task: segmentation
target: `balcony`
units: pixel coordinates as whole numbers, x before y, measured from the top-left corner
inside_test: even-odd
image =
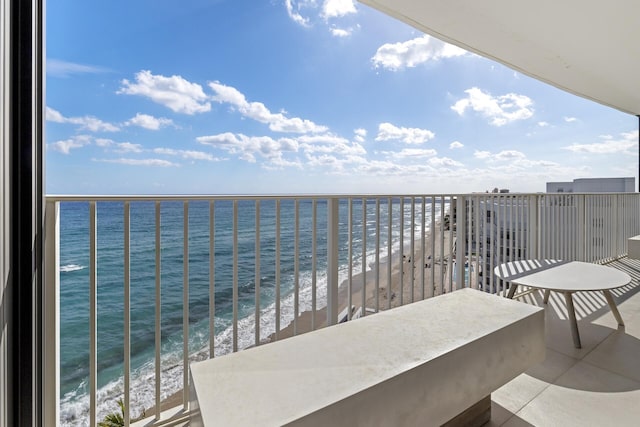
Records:
[[[56,240],[46,242],[47,265],[59,266],[47,273],[46,310],[48,333],[60,350],[46,359],[47,378],[60,378],[60,383],[49,384],[51,410],[65,423],[95,425],[106,413],[117,410],[117,399],[123,399],[126,424],[137,421],[139,425],[185,422],[188,415],[188,366],[191,361],[222,355],[363,316],[468,287],[502,296],[506,286],[493,275],[493,266],[516,259],[551,258],[603,263],[630,273],[634,281],[614,293],[627,327],[619,331],[603,297],[578,293],[575,299],[584,348],[573,349],[563,301],[553,294],[546,311],[547,360],[494,393],[492,423],[499,425],[540,424],[581,425],[615,419],[618,424],[639,416],[631,401],[638,398],[640,375],[633,362],[639,355],[640,299],[637,295],[640,262],[626,258],[626,238],[640,234],[640,196],[636,194],[460,194],[456,195],[306,196],[237,196],[47,197],[47,227],[56,230]],[[538,292],[525,292],[518,298],[529,304],[543,305]]]
[[[553,294],[545,311],[545,332],[547,348],[546,359],[543,363],[518,377],[492,394],[492,425],[518,426],[525,425],[599,426],[608,425],[627,426],[636,425],[640,411],[635,403],[640,395],[640,370],[637,363],[640,353],[640,261],[623,257],[605,264],[625,272],[633,278],[631,283],[615,292],[615,299],[625,323],[625,328],[619,328],[602,295],[594,293],[576,293],[574,297],[583,345],[581,349],[574,349],[567,325],[566,308],[563,295]],[[525,302],[543,307],[542,294],[537,291],[520,298]]]

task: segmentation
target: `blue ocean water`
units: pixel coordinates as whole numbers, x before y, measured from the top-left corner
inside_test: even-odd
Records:
[[[62,202],[60,209],[60,305],[61,423],[68,425],[88,425],[89,324],[89,204],[85,202]],[[123,395],[124,204],[120,202],[98,202],[97,207],[98,353],[98,414],[99,418],[117,408],[116,400]],[[134,417],[154,404],[155,300],[155,202],[132,202],[130,211],[131,355],[131,412]],[[184,202],[161,202],[161,263],[162,397],[167,397],[182,388],[183,328],[183,284]],[[188,206],[189,353],[192,360],[209,357],[209,202],[192,200]],[[215,201],[215,356],[232,352],[233,268],[233,202]],[[238,348],[245,348],[255,343],[255,201],[239,200],[238,205]],[[276,267],[276,205],[274,200],[263,200],[260,205],[260,285],[261,339],[267,338],[275,329]],[[295,204],[293,200],[282,200],[280,208],[280,288],[280,325],[284,328],[294,317]],[[312,200],[300,200],[299,205],[299,312],[311,309],[312,257]],[[326,236],[327,206],[325,201],[317,201],[317,218],[316,271],[318,309],[326,304],[326,269],[327,259]],[[399,250],[400,226],[400,203],[396,199],[391,205],[393,224],[390,236],[386,227],[389,205],[383,200],[380,209],[380,232],[381,256],[386,257],[387,240],[391,238],[393,251]],[[354,200],[352,216],[353,267],[354,275],[362,270],[363,203]],[[348,267],[348,205],[342,201],[339,206],[340,228],[339,251],[340,279],[346,278]],[[376,242],[375,203],[366,203],[366,267],[373,260]],[[415,222],[410,221],[411,204],[404,204],[404,235],[408,244],[410,235],[421,231],[421,204],[415,204]],[[435,216],[440,216],[442,208],[436,203]],[[427,210],[427,226],[430,222],[431,212]]]

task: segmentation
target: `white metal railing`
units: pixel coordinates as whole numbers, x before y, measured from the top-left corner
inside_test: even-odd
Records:
[[[469,194],[465,195],[246,196],[48,196],[46,205],[47,233],[54,228],[55,241],[46,243],[47,276],[46,287],[47,327],[57,346],[66,338],[60,330],[60,311],[87,312],[88,357],[86,378],[78,381],[86,385],[86,407],[80,410],[81,421],[93,426],[104,416],[97,404],[114,400],[118,393],[99,397],[102,371],[121,371],[124,406],[138,412],[125,411],[125,425],[140,412],[139,376],[147,379],[156,420],[160,421],[160,407],[168,392],[162,382],[167,367],[182,372],[180,404],[188,414],[189,361],[218,355],[335,323],[437,295],[467,286],[498,294],[502,284],[493,276],[493,267],[501,262],[529,258],[555,258],[599,262],[626,254],[626,238],[640,233],[640,194]],[[117,300],[122,287],[122,302],[110,301],[109,319],[122,319],[122,361],[99,365],[101,355],[98,344],[102,333],[102,290]],[[60,264],[69,244],[86,263],[87,271],[73,272],[77,286],[88,288],[88,307],[66,306],[61,296],[77,291],[67,288],[70,274],[61,277]],[[181,340],[181,362],[165,360],[172,340]],[[153,310],[140,315],[140,290],[151,295]],[[45,369],[58,379],[65,360],[45,361]],[[148,317],[154,320],[146,337],[133,327]],[[152,347],[144,360],[138,339]],[[57,396],[51,403],[58,419],[61,405]],[[76,235],[76,243],[65,242],[65,233]],[[59,396],[59,378],[51,395]],[[150,263],[153,271],[138,275]],[[170,316],[170,325],[163,324],[163,315]],[[173,325],[181,317],[181,332]],[[65,222],[65,212],[75,219]],[[86,241],[86,258],[81,255]],[[110,265],[105,273],[101,263]]]

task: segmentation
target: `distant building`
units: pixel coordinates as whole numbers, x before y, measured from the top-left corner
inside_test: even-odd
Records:
[[[546,185],[546,193],[612,193],[635,192],[635,177],[621,177],[619,178],[590,178],[574,179],[573,182],[548,182]]]
[[[501,195],[485,199],[481,199],[474,203],[470,200],[466,200],[468,219],[471,229],[477,232],[467,234],[467,255],[478,259],[480,266],[479,280],[486,285],[490,284],[493,268],[506,260],[527,259],[528,227],[528,217],[529,205],[528,198],[516,194],[511,195],[508,190],[492,191]],[[496,280],[497,287],[492,289],[485,288],[493,293],[502,288],[502,281]]]

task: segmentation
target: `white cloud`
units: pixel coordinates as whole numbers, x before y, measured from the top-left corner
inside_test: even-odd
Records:
[[[111,152],[112,151],[119,153],[139,153],[143,151],[142,146],[138,144],[127,142],[123,142],[119,143],[110,139],[98,138],[95,140],[95,144],[100,147],[107,148],[107,147],[112,148]]]
[[[498,127],[514,121],[527,119],[533,116],[534,111],[532,107],[533,102],[528,96],[511,93],[505,95],[494,97],[489,93],[485,92],[478,88],[474,87],[465,91],[468,96],[456,102],[451,108],[460,115],[463,115],[468,108],[479,113],[490,120],[490,124]]]
[[[323,2],[321,16],[326,20],[331,18],[342,17],[347,15],[356,13],[356,9],[353,0],[326,0]]]
[[[59,123],[66,123],[66,118],[59,112],[50,107],[47,106],[45,112],[47,122],[48,121]]]
[[[53,143],[47,144],[47,148],[51,150],[60,152],[64,154],[69,154],[72,149],[80,148],[90,144],[91,142],[91,137],[86,135],[78,135],[65,140],[57,141]]]
[[[426,129],[398,127],[390,123],[386,122],[379,124],[378,136],[374,139],[377,141],[400,140],[408,144],[420,144],[434,138],[435,134],[431,131]]]
[[[474,153],[474,157],[478,159],[485,160],[492,162],[496,162],[498,161],[502,162],[511,161],[518,161],[526,159],[525,154],[519,151],[513,150],[504,150],[497,153],[492,153],[488,151],[480,151],[476,150]]]
[[[450,149],[460,149],[464,147],[464,146],[465,145],[458,141],[453,141],[449,146]]]
[[[142,152],[142,146],[139,144],[132,143],[128,142],[123,142],[121,143],[117,143],[116,147],[117,147],[115,151],[121,153],[128,153],[130,152],[134,153],[138,153]]]
[[[162,127],[166,126],[173,125],[173,121],[171,119],[163,118],[157,118],[153,116],[141,113],[137,113],[136,116],[124,123],[129,126],[133,125],[141,127],[146,129],[153,130],[158,130]]]
[[[73,117],[66,117],[56,110],[50,107],[46,107],[46,120],[51,122],[60,123],[66,123],[78,125],[80,130],[87,130],[93,132],[98,132],[102,131],[107,132],[113,132],[121,130],[117,126],[107,122],[105,122],[93,116]]]
[[[234,134],[229,132],[216,135],[198,137],[197,141],[202,144],[208,145],[226,152],[250,163],[257,163],[262,158],[261,165],[267,169],[280,168],[287,166],[301,167],[302,165],[299,155],[302,154],[306,160],[306,165],[312,167],[330,163],[339,166],[338,170],[342,170],[344,164],[362,162],[366,151],[360,144],[332,134],[316,135],[303,135],[291,138],[283,138],[275,139],[268,136],[248,136],[241,134]],[[335,158],[335,162],[330,160]]]
[[[570,123],[578,121],[578,119],[574,117],[564,117],[565,122]]]
[[[296,23],[306,28],[310,28],[317,24],[328,29],[334,37],[349,37],[355,30],[361,27],[357,24],[353,25],[353,17],[357,12],[354,0],[285,0],[284,3],[288,16]]]
[[[351,35],[352,30],[348,29],[350,30],[339,28],[334,28],[336,27],[330,29],[330,30],[333,36],[340,37],[347,37]]]
[[[577,153],[600,154],[610,154],[621,153],[633,155],[637,155],[638,137],[638,130],[630,132],[622,133],[618,139],[615,139],[608,135],[601,136],[602,142],[598,142],[587,144],[580,144],[576,143],[562,148]]]
[[[189,160],[197,160],[216,161],[221,160],[208,153],[200,151],[188,150],[178,150],[167,148],[157,148],[152,151],[157,154],[161,154],[165,155],[181,157],[181,158]]]
[[[374,176],[401,176],[414,178],[431,174],[432,175],[437,175],[436,171],[430,166],[426,164],[401,164],[390,161],[385,161],[371,160],[357,166],[356,171],[363,174]]]
[[[499,161],[503,161],[518,160],[526,158],[526,156],[521,152],[514,150],[505,150],[498,153],[494,156],[494,159]]]
[[[327,127],[316,124],[309,120],[295,117],[291,118],[287,117],[284,113],[272,113],[262,102],[248,102],[243,94],[239,91],[231,86],[227,86],[216,81],[209,83],[210,88],[217,94],[212,98],[219,103],[228,103],[244,116],[269,125],[270,130],[277,132],[304,133],[312,132],[314,133],[327,131]]]
[[[425,35],[405,42],[393,43],[387,43],[378,48],[375,54],[372,58],[373,63],[376,68],[380,67],[394,71],[400,70],[406,68],[410,68],[429,61],[436,61],[441,59],[462,56],[468,53],[467,51],[439,40],[428,35]]]
[[[492,154],[488,151],[482,151],[476,150],[474,153],[474,157],[478,159],[486,159],[490,157],[491,155]]]
[[[422,149],[410,148],[406,148],[396,152],[383,151],[382,154],[388,157],[399,159],[411,159],[426,158],[433,157],[437,155],[437,151],[434,149]]]
[[[310,27],[310,21],[308,17],[303,17],[301,14],[301,9],[305,8],[309,2],[307,1],[301,1],[285,0],[285,5],[288,14],[291,19],[295,22],[305,27]]]
[[[126,165],[139,166],[151,166],[166,167],[179,166],[179,164],[173,163],[165,160],[159,159],[140,159],[122,158],[117,159],[91,159],[94,161],[109,163],[122,164]]]
[[[429,158],[429,163],[431,166],[440,168],[442,167],[451,168],[455,167],[457,168],[465,166],[460,162],[454,160],[450,158],[445,157],[437,158],[439,157],[435,157],[430,159]]]
[[[280,160],[285,152],[293,152],[297,151],[298,147],[294,140],[285,138],[276,140],[268,136],[256,137],[252,137],[240,134],[226,133],[222,134],[198,137],[197,141],[202,144],[209,145],[227,151],[229,154],[236,155],[241,159],[251,163],[257,163],[256,155],[269,160],[276,161]]]
[[[46,72],[48,76],[59,77],[68,77],[72,75],[85,74],[96,74],[109,72],[108,69],[101,67],[70,62],[57,59],[50,59],[48,58],[46,62]]]
[[[116,92],[119,94],[138,95],[146,97],[157,103],[166,107],[177,113],[182,113],[190,115],[210,111],[211,107],[208,97],[204,92],[202,87],[198,84],[190,82],[180,76],[175,76],[167,77],[160,75],[153,75],[149,70],[144,70],[137,73],[135,77],[135,82],[131,82],[126,79],[122,80],[122,88]]]
[[[367,153],[362,145],[356,142],[350,143],[347,139],[331,134],[324,134],[322,135],[306,135],[296,138],[296,142],[299,143],[302,150],[307,153],[314,153],[319,152],[339,154],[344,156],[351,155],[359,156]]]
[[[367,131],[368,130],[361,128],[359,128],[354,130],[354,140],[359,143],[363,143],[366,141]]]
[[[540,121],[536,124],[538,124],[538,126],[543,127],[548,127],[550,124],[548,122],[544,121]]]

